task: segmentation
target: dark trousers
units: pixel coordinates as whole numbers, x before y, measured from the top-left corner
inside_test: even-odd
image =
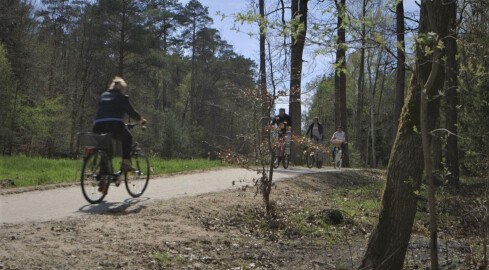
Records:
[[[126,127],[124,122],[118,121],[108,121],[104,122],[99,122],[93,125],[93,133],[111,133],[113,138],[122,142],[122,155],[123,159],[130,159],[130,154],[132,146],[132,135]]]

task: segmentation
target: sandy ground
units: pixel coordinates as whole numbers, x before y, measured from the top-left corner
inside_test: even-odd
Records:
[[[330,227],[330,233],[324,234],[316,224],[323,223],[321,213],[335,207],[334,197],[346,200],[358,193],[350,193],[350,189],[369,185],[383,180],[381,173],[346,171],[309,174],[302,173],[278,182],[272,191],[273,213],[274,219],[265,219],[263,212],[263,203],[255,188],[226,188],[222,191],[196,195],[174,191],[178,196],[166,199],[155,199],[153,193],[148,193],[151,199],[131,200],[123,199],[119,201],[110,192],[107,201],[97,206],[87,206],[82,200],[77,209],[93,208],[89,211],[78,211],[74,214],[49,220],[26,221],[0,224],[0,269],[234,269],[351,269],[359,264],[373,224],[367,220],[345,217],[341,224]],[[429,255],[424,236],[414,236],[407,255],[406,269],[424,269]],[[367,196],[380,199],[381,190],[377,190]],[[454,269],[476,269],[458,264]],[[302,228],[298,226],[298,218],[306,219]],[[455,248],[467,249],[467,245],[460,243]],[[463,254],[457,254],[459,261],[464,260]],[[155,189],[156,185],[154,180],[149,189]],[[56,191],[64,192],[65,188]]]

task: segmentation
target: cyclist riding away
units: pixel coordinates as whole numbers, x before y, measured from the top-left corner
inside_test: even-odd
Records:
[[[330,141],[330,142],[334,144],[333,151],[332,150],[333,159],[334,161],[335,154],[337,147],[335,146],[340,146],[342,154],[342,157],[340,158],[343,158],[344,152],[344,148],[346,141],[346,135],[341,126],[340,125],[337,129],[336,133],[335,131],[334,133]]]
[[[139,125],[143,126],[147,122],[133,107],[129,101],[129,97],[123,94],[127,84],[121,77],[116,76],[113,80],[108,90],[101,95],[99,99],[97,114],[93,123],[93,133],[112,133],[113,138],[122,142],[122,155],[123,159],[122,166],[122,171],[127,172],[132,170],[132,166],[130,153],[132,146],[132,135],[125,125],[123,117],[125,113],[131,118],[137,121]]]
[[[274,117],[271,124],[272,126],[277,125],[279,130],[278,137],[278,141],[283,141],[286,136],[290,135],[290,129],[292,125],[292,121],[290,116],[289,115],[285,113],[285,109],[284,108],[280,108],[279,110],[279,114]],[[284,157],[284,147],[280,147],[277,151],[277,157],[282,158]]]

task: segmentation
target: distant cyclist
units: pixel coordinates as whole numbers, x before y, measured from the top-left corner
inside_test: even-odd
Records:
[[[132,146],[132,135],[126,127],[123,118],[125,113],[135,120],[141,125],[145,125],[146,121],[133,107],[129,101],[129,96],[122,94],[127,86],[126,82],[120,77],[116,76],[112,81],[109,89],[100,96],[99,100],[97,113],[93,125],[93,133],[112,133],[113,138],[122,142],[122,155],[123,159],[122,166],[122,171],[132,171],[132,166],[130,153]]]
[[[340,145],[340,146],[342,153],[342,158],[344,154],[344,148],[346,141],[346,135],[341,126],[340,125],[337,129],[336,133],[335,131],[330,141],[331,142],[335,145],[332,152],[333,158],[334,159],[337,147],[335,147]]]
[[[309,127],[305,135],[310,137],[314,145],[316,146],[321,144],[323,140],[323,127],[319,122],[319,118],[314,116],[313,121],[313,122]],[[318,167],[319,169],[322,165],[323,159],[323,153],[320,148],[319,150],[318,148],[317,157]]]
[[[279,114],[275,116],[273,120],[272,121],[271,125],[277,125],[279,128],[279,136],[283,135],[288,132],[287,131],[292,125],[292,121],[290,116],[289,115],[285,113],[285,109],[284,108],[280,108],[279,110]]]
[[[289,115],[285,113],[285,109],[284,108],[280,108],[279,110],[279,114],[274,117],[271,124],[272,126],[276,125],[279,128],[278,139],[281,143],[282,142],[286,139],[290,139],[290,130],[292,125],[292,121],[290,116]],[[277,150],[276,155],[279,159],[284,158],[285,150],[285,145],[284,143],[281,147],[277,148]]]
[[[323,141],[323,126],[319,123],[319,119],[318,117],[314,117],[313,120],[313,122],[309,127],[306,133],[306,136],[310,136],[311,140],[315,143],[319,143]]]

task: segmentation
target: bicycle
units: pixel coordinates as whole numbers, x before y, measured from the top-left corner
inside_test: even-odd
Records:
[[[306,163],[308,168],[312,168],[315,164],[318,169],[322,168],[323,154],[321,148],[320,150],[320,145],[316,144],[315,144],[311,141],[310,140],[307,146],[307,150],[304,152],[306,155]],[[315,142],[320,143],[319,139],[315,137],[314,140]]]
[[[319,160],[319,149],[314,148],[310,151],[307,151],[306,155],[306,159],[307,167],[310,168],[312,168],[316,163],[316,166],[319,170],[322,166],[322,161]]]
[[[84,153],[83,164],[81,174],[81,186],[83,195],[88,202],[92,204],[98,204],[104,199],[108,192],[110,184],[114,183],[117,188],[121,182],[120,177],[124,174],[124,180],[127,191],[134,198],[139,197],[143,194],[148,185],[150,174],[150,165],[149,160],[144,154],[138,143],[134,142],[132,147],[131,154],[133,165],[133,170],[128,172],[122,172],[122,169],[114,173],[112,162],[113,147],[111,134],[99,134],[86,132],[88,133],[79,133],[79,145],[83,145],[84,149]],[[138,124],[126,124],[128,129],[134,128]]]
[[[276,159],[274,163],[274,168],[279,168],[281,162],[282,164],[284,169],[288,169],[290,162],[290,144],[287,138],[286,139],[287,134],[282,134],[284,135],[279,135],[278,139],[279,147],[281,148],[277,148],[278,152],[279,152],[276,157]]]
[[[342,165],[343,157],[343,152],[341,148],[341,142],[339,146],[338,143],[332,142],[333,144],[333,151],[334,155],[333,158],[333,162],[334,168],[341,169]],[[347,143],[345,142],[344,142],[345,144]]]

